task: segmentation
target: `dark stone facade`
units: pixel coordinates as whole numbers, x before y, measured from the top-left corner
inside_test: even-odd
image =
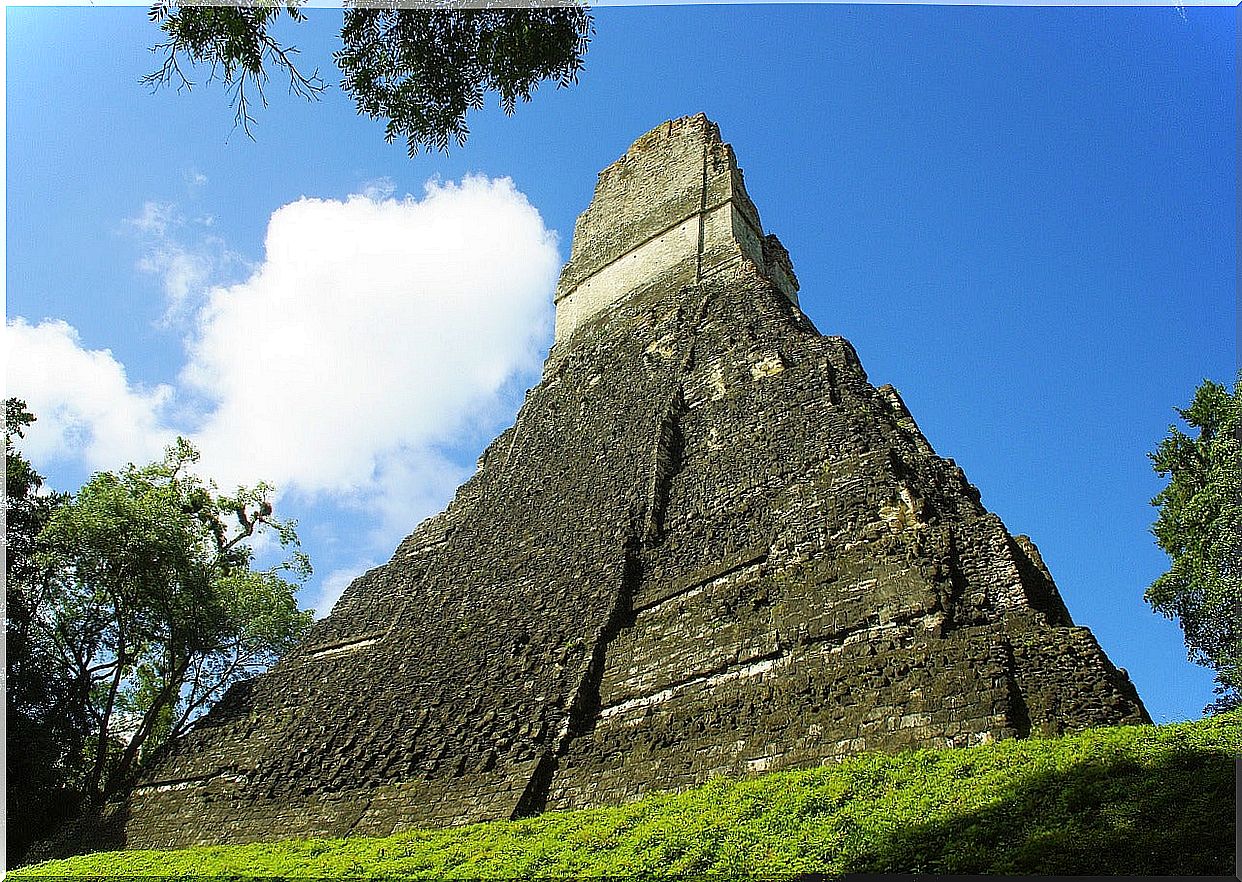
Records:
[[[872,387],[847,340],[822,336],[798,308],[789,256],[772,235],[730,249],[709,224],[743,215],[742,232],[759,226],[732,155],[713,124],[701,116],[664,124],[604,174],[588,218],[607,227],[607,201],[644,191],[644,167],[683,178],[659,184],[676,202],[653,200],[659,229],[645,228],[642,206],[615,213],[635,247],[698,212],[697,252],[687,261],[674,242],[634,259],[664,261],[664,282],[617,289],[614,301],[576,315],[511,427],[491,444],[446,511],[421,524],[386,564],[359,577],[306,642],[269,673],[235,688],[146,778],[109,820],[132,848],[319,835],[374,834],[631,799],[648,790],[687,787],[710,777],[812,765],[859,750],[967,744],[1107,724],[1149,721],[1135,690],[1085,628],[1075,626],[1032,542],[1009,534],[953,461],[936,455],[891,386]],[[581,229],[574,244],[601,268],[627,258],[617,230]],[[588,270],[571,260],[557,302],[586,281]]]

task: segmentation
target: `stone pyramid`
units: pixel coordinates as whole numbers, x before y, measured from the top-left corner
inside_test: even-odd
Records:
[[[968,744],[1149,718],[1125,673],[1112,665],[1088,629],[1075,626],[1034,544],[1007,531],[953,461],[936,455],[892,386],[872,387],[848,341],[821,335],[799,309],[796,279],[786,249],[763,231],[734,156],[714,124],[702,115],[662,123],[600,174],[592,203],[579,219],[556,295],[555,345],[513,425],[492,443],[446,510],[421,524],[383,565],[358,578],[306,641],[270,672],[237,687],[143,779],[113,820],[131,848],[314,835],[383,834],[411,826],[451,824],[632,799],[647,790],[682,788],[724,775],[813,765],[860,750]]]

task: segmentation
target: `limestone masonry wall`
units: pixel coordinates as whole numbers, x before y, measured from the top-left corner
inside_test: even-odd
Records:
[[[418,527],[387,563],[357,579],[305,643],[268,673],[235,688],[105,819],[119,839],[81,839],[76,846],[160,847],[312,835],[374,834],[631,799],[650,789],[685,788],[712,777],[819,764],[858,750],[954,745],[1148,719],[1134,688],[1085,628],[1075,627],[1032,541],[1010,535],[953,462],[934,453],[894,388],[872,386],[847,340],[820,335],[796,305],[793,266],[774,237],[765,240],[731,152],[702,116],[665,123],[602,173],[592,206],[580,217],[558,297],[568,323],[513,425],[492,443],[446,510]]]
[[[600,173],[592,203],[576,222],[570,260],[563,270],[556,294],[556,345],[563,345],[587,319],[628,296],[690,284],[736,260],[749,259],[796,305],[798,284],[786,252],[774,236],[764,237],[758,213],[746,192],[732,149],[721,141],[718,127],[702,115],[667,122],[637,140],[625,155]]]

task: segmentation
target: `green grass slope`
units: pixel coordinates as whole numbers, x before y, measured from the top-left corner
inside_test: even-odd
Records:
[[[124,851],[51,862],[15,871],[10,878],[85,876],[120,879],[139,876],[244,878],[249,877],[458,878],[745,875],[773,879],[808,873],[901,872],[1030,874],[1227,875],[1234,874],[1235,758],[1242,747],[1242,712],[1174,725],[1100,729],[1055,739],[1014,740],[972,748],[861,755],[831,766],[735,781],[722,779],[683,793],[652,796],[625,806],[547,814],[534,818],[372,838],[287,841],[166,851]]]

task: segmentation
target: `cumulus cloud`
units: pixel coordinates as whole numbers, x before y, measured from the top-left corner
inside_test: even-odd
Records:
[[[368,544],[372,547],[391,549],[422,520],[438,512],[456,489],[468,478],[474,465],[455,462],[437,450],[425,446],[421,448],[400,447],[377,455],[373,481],[369,486],[355,492],[348,505],[358,513],[357,519],[367,523]]]
[[[376,565],[375,561],[369,560],[353,566],[332,571],[311,590],[310,595],[304,602],[305,607],[315,610],[315,618],[321,618],[328,614],[350,584],[359,576]]]
[[[6,393],[24,399],[38,420],[27,429],[22,449],[36,463],[79,458],[90,469],[115,469],[129,462],[140,463],[157,459],[174,434],[164,424],[165,410],[173,396],[173,388],[165,384],[148,389],[130,383],[123,365],[107,350],[85,349],[76,330],[63,321],[46,321],[34,326],[17,317],[6,325],[7,373]]]
[[[171,309],[183,310],[187,357],[174,388],[134,386],[111,351],[85,349],[75,330],[61,320],[33,326],[19,318],[7,323],[10,394],[22,394],[38,418],[22,448],[38,463],[78,454],[92,469],[155,460],[175,433],[188,436],[202,452],[201,470],[225,489],[264,480],[278,487],[285,516],[328,506],[351,517],[357,564],[333,570],[307,590],[317,594],[312,604],[325,613],[348,583],[424,518],[441,508],[474,465],[455,460],[452,451],[464,435],[495,430],[508,415],[508,393],[536,373],[550,332],[551,300],[559,264],[555,235],[510,180],[468,177],[459,183],[429,183],[421,197],[393,198],[391,181],[369,182],[364,193],[341,200],[305,198],[277,209],[270,218],[262,260],[241,283],[220,285],[222,242],[215,251],[183,245],[192,227],[173,204],[149,203],[127,223],[149,245],[141,270],[161,274]]]
[[[423,474],[414,484],[429,488],[439,476],[437,447],[449,443],[479,415],[491,412],[506,381],[537,366],[551,316],[550,299],[559,263],[554,235],[510,180],[469,177],[459,184],[428,183],[423,199],[352,196],[345,200],[303,199],[276,210],[268,226],[263,263],[245,283],[212,290],[198,319],[182,381],[214,403],[196,437],[211,468],[229,480],[251,481],[260,476],[285,488],[353,497],[383,493],[390,479],[407,486],[409,474]]]

